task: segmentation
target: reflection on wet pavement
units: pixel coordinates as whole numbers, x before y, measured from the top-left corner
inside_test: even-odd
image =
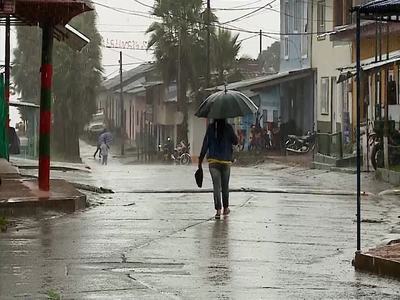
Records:
[[[102,205],[74,215],[34,222],[28,227],[13,230],[0,235],[0,299],[45,299],[46,290],[58,291],[64,299],[127,299],[163,300],[168,299],[227,299],[231,300],[254,299],[284,300],[289,299],[400,299],[398,282],[355,272],[351,264],[355,249],[355,196],[237,193],[231,196],[231,216],[215,221],[211,194],[140,194],[120,193],[101,196]],[[193,168],[158,166],[125,166],[111,160],[106,168],[109,176],[99,175],[99,170],[105,169],[93,161],[89,161],[93,174],[65,173],[76,181],[109,187],[119,191],[154,187],[158,189],[187,187],[194,184]],[[257,168],[236,168],[232,175],[232,186],[249,186],[292,188],[302,186],[318,189],[353,189],[353,175],[335,174],[293,168],[276,170],[276,165]],[[392,225],[398,221],[399,204],[397,198],[369,196],[363,198],[363,218],[382,220],[378,223],[362,223],[363,248],[373,247],[385,237]],[[366,181],[372,190],[375,183]]]

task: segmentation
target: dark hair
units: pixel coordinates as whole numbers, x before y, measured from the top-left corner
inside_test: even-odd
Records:
[[[213,124],[215,137],[218,138],[222,138],[224,134],[225,131],[226,121],[225,119],[218,119],[214,120]]]

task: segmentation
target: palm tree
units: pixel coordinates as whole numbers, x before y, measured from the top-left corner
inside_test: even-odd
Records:
[[[242,42],[238,41],[239,34],[232,35],[231,31],[221,28],[219,28],[216,36],[214,37],[212,51],[212,58],[213,66],[217,74],[217,84],[223,84],[225,80],[225,72],[229,72],[235,69],[236,59],[240,51]]]
[[[11,73],[16,91],[21,93],[22,100],[39,104],[40,98],[40,78],[41,50],[41,43],[40,43],[42,34],[41,29],[37,27],[31,27],[19,26],[16,27],[17,37],[17,47],[13,50],[14,59],[12,64]],[[20,111],[23,120],[27,120],[26,111],[22,108],[18,110]]]
[[[207,13],[202,0],[155,0],[155,4],[151,15],[161,18],[161,21],[152,23],[147,30],[146,33],[150,34],[148,45],[148,49],[153,48],[153,53],[156,60],[156,64],[165,84],[167,86],[173,81],[178,80],[178,66],[180,63],[180,75],[178,103],[178,108],[184,115],[184,120],[183,127],[180,138],[187,140],[187,97],[186,95],[189,85],[192,91],[197,91],[202,84],[200,78],[204,76],[205,72],[206,44],[205,34]],[[210,22],[216,22],[218,18],[212,13]]]
[[[76,52],[63,43],[55,41],[53,52],[53,105],[52,148],[66,160],[75,161],[80,161],[79,142],[79,135],[85,124],[89,121],[96,108],[96,96],[102,81],[101,52],[101,37],[96,27],[96,21],[97,17],[95,12],[87,12],[73,19],[71,25],[90,38],[90,43],[80,52]],[[40,87],[40,76],[41,34],[40,29],[33,27],[17,27],[18,48],[15,48],[12,74],[17,91],[21,93],[24,100],[39,103]]]

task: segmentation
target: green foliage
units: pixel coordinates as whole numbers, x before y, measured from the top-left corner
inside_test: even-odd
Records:
[[[5,217],[1,216],[0,217],[0,231],[6,231],[8,226],[9,222]]]
[[[214,37],[212,47],[212,57],[213,67],[218,76],[217,80],[217,84],[223,84],[225,80],[224,72],[230,73],[235,67],[237,57],[241,48],[241,42],[238,42],[239,34],[232,35],[231,31],[224,29],[219,28],[216,36]],[[236,68],[235,72],[237,76],[238,71]]]
[[[178,79],[178,63],[180,60],[181,70],[181,76],[180,87],[178,92],[180,101],[178,105],[185,117],[180,139],[187,140],[187,102],[186,91],[190,85],[192,91],[197,91],[201,84],[199,78],[205,76],[206,34],[207,13],[202,0],[156,0],[152,15],[162,19],[150,25],[146,32],[150,35],[148,44],[148,48],[154,48],[153,53],[156,60],[156,65],[165,83],[168,84]],[[216,22],[216,17],[212,13],[211,22]]]
[[[101,37],[96,27],[96,21],[97,17],[95,12],[87,12],[73,19],[69,24],[90,38],[90,43],[80,52],[75,51],[62,42],[54,41],[53,60],[53,84],[52,88],[53,100],[53,127],[52,146],[68,160],[79,161],[79,134],[83,128],[90,120],[92,115],[96,110],[96,97],[102,81],[101,52]],[[41,53],[41,29],[34,27],[17,27],[17,47],[14,51],[14,57],[12,74],[17,91],[21,93],[23,100],[40,104],[40,75]],[[25,117],[22,110],[23,118]]]
[[[54,300],[60,300],[61,298],[60,294],[56,292],[50,290],[50,291],[47,292],[47,295],[49,299]]]
[[[180,102],[178,106],[185,116],[181,139],[187,140],[187,101],[186,92],[190,86],[197,100],[202,98],[201,90],[205,87],[207,42],[207,34],[208,12],[202,0],[156,0],[152,15],[162,19],[150,25],[146,32],[150,34],[147,48],[153,49],[153,54],[156,61],[156,65],[165,83],[168,84],[178,79],[179,52],[180,52],[181,77],[179,95]],[[234,71],[231,78],[240,78],[239,70],[235,70],[235,60],[242,45],[238,40],[238,35],[232,35],[230,31],[221,29],[217,32],[211,26],[211,71],[217,73],[217,78],[212,78],[213,84],[220,84],[225,81],[224,72]],[[209,19],[211,24],[219,21],[212,12]]]
[[[277,41],[272,44],[265,50],[262,51],[261,56],[264,68],[265,71],[269,71],[270,68],[272,68],[277,72],[279,72],[280,66],[280,43],[281,42]]]

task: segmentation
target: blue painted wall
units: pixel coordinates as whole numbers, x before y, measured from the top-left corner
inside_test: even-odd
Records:
[[[302,37],[301,33],[307,32],[310,33],[311,23],[311,1],[297,0],[280,0],[280,32],[284,34],[281,35],[280,52],[280,71],[282,72],[286,71],[310,68],[311,44],[311,34],[307,34],[307,56],[303,57],[301,52],[302,44]],[[288,58],[285,58],[285,20],[288,20],[288,35],[289,54]],[[297,23],[298,32],[294,35],[294,12],[296,8],[296,2],[298,2],[297,9],[298,18],[297,19]],[[289,12],[287,17],[284,10],[286,1],[289,5]],[[304,10],[308,11],[306,15]]]
[[[261,104],[259,108],[260,116],[263,115],[263,110],[267,110],[268,112],[267,118],[267,122],[273,122],[273,112],[274,110],[278,110],[278,119],[281,115],[280,107],[280,89],[278,85],[277,86],[262,90],[260,93],[261,100]],[[261,121],[261,125],[264,126],[263,122],[263,118]]]

